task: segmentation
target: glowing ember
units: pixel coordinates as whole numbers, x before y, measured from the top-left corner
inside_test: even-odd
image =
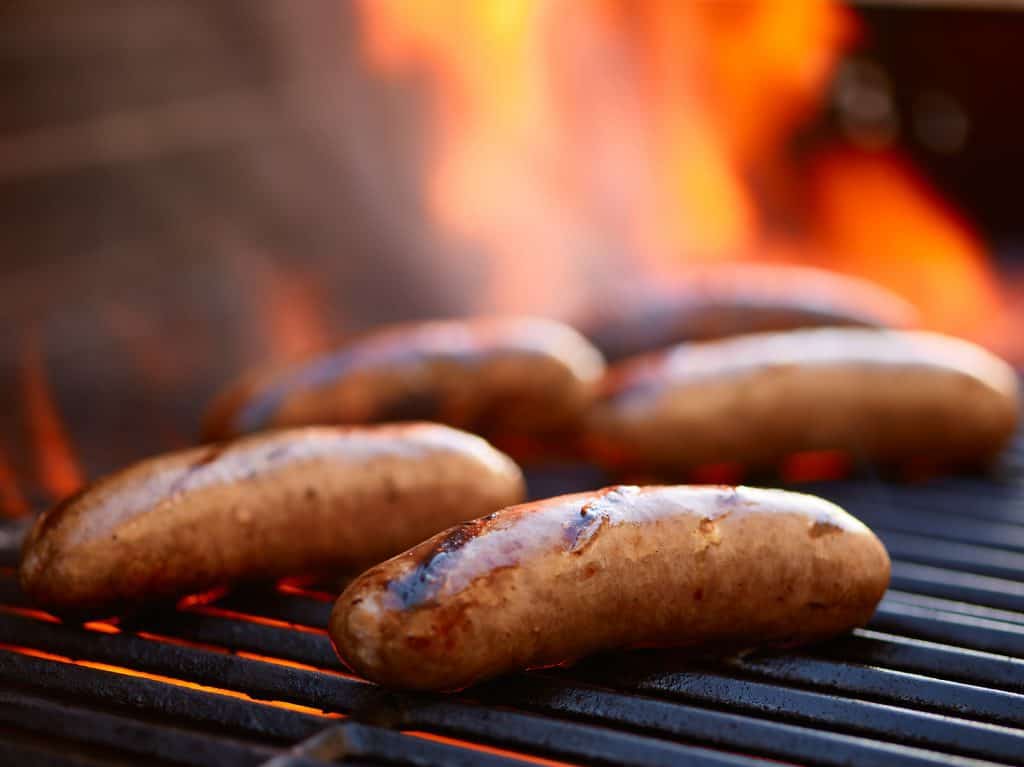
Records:
[[[303,705],[279,701],[268,701],[255,699],[245,694],[233,690],[208,686],[176,678],[144,672],[125,667],[84,660],[78,660],[33,648],[0,643],[0,649],[15,652],[27,656],[85,667],[117,674],[150,680],[174,686],[248,701],[277,708],[281,708],[325,718],[343,718],[343,714],[331,713]]]
[[[508,750],[421,731],[407,730],[403,734],[439,743],[457,746],[457,747],[500,756],[547,767],[572,767],[572,763],[563,762],[530,755]]]

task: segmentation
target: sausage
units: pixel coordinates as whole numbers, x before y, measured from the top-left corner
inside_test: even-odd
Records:
[[[699,344],[684,344],[662,353],[620,364],[610,372],[586,423],[585,449],[603,465],[669,474],[707,464],[733,462],[749,467],[771,467],[792,452],[840,449],[861,462],[888,464],[917,461],[936,467],[981,465],[994,457],[1013,435],[1019,415],[1018,382],[1012,367],[978,346],[959,339],[927,332],[832,328],[744,336]]]
[[[376,682],[399,688],[455,690],[512,670],[563,664],[595,652],[621,648],[682,646],[739,648],[763,644],[794,645],[828,637],[866,623],[888,585],[890,565],[885,548],[868,528],[833,504],[816,497],[777,490],[712,486],[618,486],[514,506],[453,528],[365,572],[342,593],[332,611],[328,632],[340,657],[354,671]]]
[[[605,367],[600,353],[574,329],[552,320],[523,317],[501,317],[399,325],[371,334],[339,350],[292,367],[253,374],[217,398],[206,420],[206,436],[214,440],[272,427],[322,423],[356,424],[415,419],[436,421],[477,432],[497,440],[524,435],[541,440],[552,433],[576,430]]]
[[[749,333],[826,326],[852,326],[906,328],[917,324],[917,312],[908,302],[885,289],[863,280],[815,268],[790,265],[738,264],[691,270],[674,285],[624,287],[621,295],[599,305],[598,316],[581,323],[587,335],[608,359],[616,361],[661,349],[685,341],[701,341]]]
[[[130,606],[148,599],[186,595],[238,580],[361,568],[380,561],[451,525],[524,499],[524,481],[517,465],[477,436],[432,423],[353,428],[311,427],[252,436],[232,443],[196,448],[148,459],[97,482],[40,516],[25,542],[19,572],[22,588],[39,605],[57,610],[82,611]]]

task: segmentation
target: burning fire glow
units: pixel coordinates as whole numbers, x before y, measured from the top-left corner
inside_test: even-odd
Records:
[[[426,82],[433,105],[422,137],[428,156],[423,192],[434,219],[450,242],[445,254],[453,271],[471,269],[467,252],[485,257],[478,311],[536,311],[572,317],[609,294],[624,280],[658,280],[690,262],[747,259],[812,262],[871,279],[906,297],[921,310],[925,325],[999,346],[988,332],[1001,303],[979,242],[896,153],[820,150],[798,157],[790,139],[819,110],[841,53],[855,42],[860,31],[852,14],[838,4],[821,0],[714,2],[666,0],[474,0],[362,0],[359,6],[367,66],[381,77]]]

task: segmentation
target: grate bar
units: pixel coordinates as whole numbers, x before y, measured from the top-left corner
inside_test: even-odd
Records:
[[[737,678],[714,670],[660,671],[657,663],[638,663],[610,671],[587,674],[586,679],[609,685],[616,689],[703,704],[717,706],[819,726],[940,750],[988,759],[1013,761],[1024,752],[1024,732],[1010,728],[967,721],[937,714],[912,711],[900,707],[860,700],[849,700],[832,695],[788,688]]]
[[[310,736],[324,726],[324,718],[300,712],[271,707],[255,702],[186,689],[174,689],[174,694],[169,694],[169,686],[162,682],[49,660],[0,649],[0,682],[10,688],[31,685],[34,695],[40,691],[69,698],[78,703],[85,701],[117,709],[142,710],[167,717],[172,721],[187,721],[209,727],[214,726],[269,742],[295,742]]]
[[[868,698],[901,705],[909,704],[942,713],[984,719],[1001,724],[1021,727],[1024,723],[1024,696],[900,671],[800,656],[763,655],[737,658],[727,662],[727,666],[750,677],[806,687],[833,693],[855,694]]]
[[[235,741],[208,734],[197,734],[183,729],[134,721],[102,712],[74,707],[32,696],[0,689],[0,722],[25,731],[52,737],[57,734],[60,739],[104,747],[143,757],[158,754],[162,760],[199,767],[215,764],[224,767],[248,767],[272,757],[273,751],[267,747]],[[54,722],[60,722],[59,732],[54,734]]]
[[[776,758],[823,765],[884,764],[897,766],[950,765],[978,765],[991,763],[862,737],[818,730],[799,725],[767,720],[580,685],[569,685],[558,679],[535,674],[522,675],[493,686],[491,693],[486,686],[473,691],[487,700],[498,701],[548,713],[609,722],[684,739]]]
[[[1018,626],[1024,625],[1024,613],[999,609],[958,601],[905,592],[890,588],[882,602],[889,609],[894,609],[903,604],[912,605],[917,607],[935,611],[953,613],[985,619],[998,623],[1006,623]]]
[[[980,575],[907,562],[893,561],[892,566],[892,578],[890,588],[963,602],[973,603],[999,609],[1024,613],[1024,584],[1016,581]]]
[[[846,660],[918,673],[938,678],[946,678],[1015,693],[1024,693],[1024,661],[990,653],[954,647],[949,645],[858,628],[849,637],[841,637],[811,649],[814,654],[840,660]]]
[[[26,618],[0,615],[0,632],[18,642],[33,636],[37,647],[73,657],[126,664],[155,674],[175,670],[175,676],[196,682],[236,690],[268,700],[282,700],[320,708],[346,711],[358,716],[390,720],[406,728],[447,730],[458,736],[481,738],[511,747],[546,748],[567,757],[617,764],[622,758],[638,764],[672,765],[684,759],[700,765],[750,764],[752,760],[724,760],[720,754],[697,747],[662,743],[650,738],[555,721],[513,712],[488,712],[477,706],[431,703],[426,708],[417,696],[397,696],[375,686],[334,675],[277,666],[264,662],[149,641],[122,634],[98,634],[69,626],[38,623]]]
[[[966,648],[1010,656],[1024,656],[1024,626],[972,616],[920,607],[912,604],[891,602],[881,605],[869,624],[870,629],[890,633],[955,644]]]
[[[920,535],[881,531],[877,531],[893,558],[955,570],[961,570],[976,574],[1024,582],[1024,554],[994,548],[968,544],[960,544]]]

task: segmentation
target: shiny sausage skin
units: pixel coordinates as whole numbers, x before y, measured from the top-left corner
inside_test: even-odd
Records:
[[[748,467],[772,467],[794,451],[843,450],[859,461],[888,464],[919,460],[940,467],[983,464],[999,452],[1015,431],[1019,409],[1018,382],[1013,369],[994,355],[966,341],[927,332],[834,328],[743,336],[699,344],[683,344],[662,354],[641,357],[613,368],[588,419],[584,442],[591,454],[606,466],[654,471],[667,475],[705,464],[736,462]]]
[[[595,307],[597,316],[582,324],[587,335],[608,359],[617,361],[635,355],[655,351],[686,341],[702,341],[749,333],[829,326],[852,326],[906,328],[917,324],[917,311],[902,298],[867,281],[811,267],[771,264],[735,264],[693,269],[672,285],[626,286],[621,295]]]
[[[575,430],[604,370],[604,360],[594,347],[576,331],[551,319],[507,317],[429,322],[395,326],[371,334],[339,350],[292,367],[256,373],[224,393],[213,405],[206,422],[207,438],[218,439],[267,428],[320,423],[355,424],[414,419],[437,421],[500,439],[512,435],[542,436],[564,430]]]
[[[884,547],[868,528],[836,506],[820,498],[782,491],[712,486],[620,486],[510,507],[451,529],[371,569],[350,584],[333,608],[329,630],[338,655],[356,672],[382,684],[400,688],[454,690],[512,670],[566,663],[597,651],[642,646],[744,647],[760,644],[800,644],[837,634],[867,622],[888,584],[890,563]]]
[[[523,499],[524,485],[520,470],[511,460],[478,437],[433,423],[353,428],[316,427],[279,431],[152,458],[102,479],[40,517],[25,542],[20,569],[21,586],[39,605],[58,610],[89,610],[128,606],[150,599],[194,593],[237,580],[360,568],[377,562],[449,526]]]

